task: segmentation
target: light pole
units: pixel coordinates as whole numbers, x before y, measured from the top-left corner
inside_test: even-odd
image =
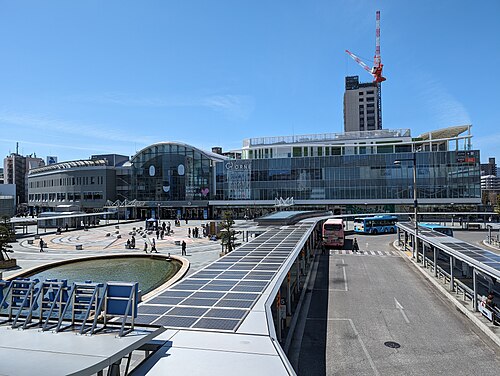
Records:
[[[412,158],[410,158],[395,160],[394,163],[396,165],[401,165],[401,161],[413,161],[413,187],[414,209],[414,213],[415,235],[415,241],[413,249],[413,258],[417,257],[418,262],[418,217],[417,184],[417,171],[416,158],[416,154],[414,151],[412,154]],[[423,252],[422,257],[422,263],[424,263],[425,256]]]

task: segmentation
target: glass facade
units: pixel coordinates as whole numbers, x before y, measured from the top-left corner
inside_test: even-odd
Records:
[[[413,170],[412,153],[391,153],[385,154],[284,158],[244,160],[232,165],[226,162],[217,164],[217,185],[216,200],[274,200],[278,198],[292,197],[296,200],[364,200],[412,199],[413,195]],[[480,198],[480,164],[479,151],[469,151],[417,152],[417,176],[418,198],[441,199],[466,198]],[[398,160],[402,160],[400,166],[393,163]],[[234,173],[237,166],[238,172]]]
[[[195,203],[197,201],[206,201],[214,196],[213,187],[213,163],[217,159],[210,155],[188,145],[173,143],[163,143],[150,146],[139,152],[132,160],[132,172],[131,177],[132,197],[141,201],[155,201],[159,202],[178,201],[186,201]]]

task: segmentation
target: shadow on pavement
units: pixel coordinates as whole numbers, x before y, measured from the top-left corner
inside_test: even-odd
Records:
[[[326,255],[319,255],[319,262],[315,282],[312,291],[307,291],[306,294],[312,294],[309,310],[307,314],[307,319],[301,345],[297,374],[300,375],[309,375],[313,376],[326,374],[326,351],[328,312],[329,262],[328,250]]]

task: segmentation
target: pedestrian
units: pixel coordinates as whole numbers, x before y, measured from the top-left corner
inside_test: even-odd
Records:
[[[354,238],[352,246],[352,251],[357,253],[359,250],[359,246],[356,238]]]
[[[326,251],[326,249],[325,244],[323,240],[320,240],[320,244],[321,250],[322,255],[325,255]]]
[[[144,243],[144,250],[146,254],[148,250],[148,245],[146,241]]]
[[[42,238],[40,238],[40,243],[39,241],[40,248],[40,252],[44,252],[43,248],[44,246],[44,242]]]
[[[166,224],[164,221],[162,224],[162,230],[165,231],[166,229]]]
[[[131,243],[130,239],[127,239],[126,245],[126,249],[130,249],[131,247]]]
[[[191,228],[188,228],[188,237],[191,237]]]
[[[135,243],[136,243],[134,235],[132,235],[130,246],[133,250],[135,247]]]
[[[159,239],[160,232],[157,226],[156,231],[156,239]]]
[[[165,232],[163,228],[160,233],[160,239],[163,240],[164,238]]]
[[[65,229],[67,232],[68,230],[68,225],[66,222]]]
[[[156,250],[156,245],[155,240],[153,237],[152,242],[151,253],[158,253],[157,248]]]
[[[182,241],[181,246],[182,253],[180,254],[184,256],[187,255],[186,250],[186,245],[185,241]]]

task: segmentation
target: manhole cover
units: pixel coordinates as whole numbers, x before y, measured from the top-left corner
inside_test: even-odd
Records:
[[[384,345],[390,348],[400,348],[400,344],[392,341],[388,341],[384,343]]]

